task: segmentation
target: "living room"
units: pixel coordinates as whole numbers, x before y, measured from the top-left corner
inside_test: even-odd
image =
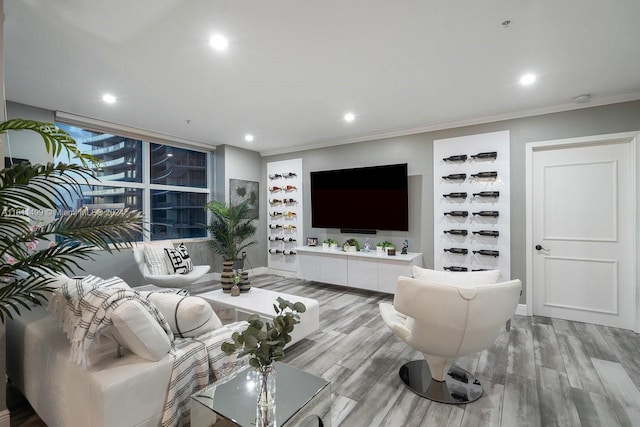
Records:
[[[295,278],[296,272],[269,269],[268,213],[269,181],[267,170],[270,163],[298,159],[303,164],[301,197],[304,203],[302,226],[304,243],[309,236],[321,241],[333,237],[340,245],[349,238],[358,238],[361,242],[369,236],[373,242],[388,240],[399,249],[407,239],[410,252],[421,253],[423,266],[433,268],[437,255],[434,248],[436,218],[434,212],[436,204],[434,166],[440,159],[434,157],[434,141],[505,131],[509,131],[510,197],[510,278],[522,280],[523,288],[518,314],[533,315],[531,272],[533,243],[529,225],[528,176],[530,143],[639,132],[640,128],[640,83],[635,77],[625,80],[626,73],[620,69],[638,69],[616,57],[617,65],[600,72],[627,84],[623,91],[604,93],[588,88],[545,104],[526,100],[515,76],[512,90],[521,95],[507,110],[496,108],[493,113],[461,114],[450,119],[432,123],[424,115],[412,125],[396,126],[370,131],[358,123],[366,118],[364,111],[357,113],[351,129],[338,117],[333,126],[347,129],[324,136],[307,117],[308,134],[317,136],[301,139],[300,133],[291,132],[288,147],[277,146],[267,149],[260,148],[260,132],[254,129],[256,139],[253,145],[243,142],[241,134],[233,138],[211,132],[211,140],[193,136],[183,121],[193,120],[193,126],[203,126],[204,119],[191,119],[184,113],[162,128],[149,127],[149,122],[134,123],[125,113],[98,113],[102,106],[92,106],[93,110],[74,110],[72,106],[52,105],[26,96],[18,97],[19,73],[36,73],[33,68],[23,70],[7,63],[7,46],[14,42],[7,31],[17,25],[9,13],[4,24],[5,68],[11,69],[5,77],[8,119],[18,117],[49,122],[86,119],[86,126],[102,124],[105,131],[139,132],[141,139],[155,133],[164,137],[183,134],[179,145],[183,147],[192,139],[194,149],[203,150],[202,141],[210,142],[212,184],[210,188],[212,200],[229,200],[229,180],[258,182],[260,211],[256,223],[258,244],[246,250],[251,269],[256,274],[266,273]],[[336,229],[312,228],[310,189],[310,172],[395,164],[408,164],[409,231],[379,231],[373,236],[343,233]],[[129,250],[113,255],[99,255],[99,262],[85,265],[93,274],[105,276],[116,270],[126,282],[144,284]],[[190,239],[187,243],[196,264],[212,265],[210,280],[222,271],[222,259],[209,251],[203,239]],[[30,144],[41,144],[37,136],[11,135],[11,156],[41,162]],[[495,25],[502,34],[518,30],[519,22],[526,22],[526,10],[510,10],[502,13],[494,9]],[[621,57],[633,62],[633,49],[639,47],[633,37],[625,37],[619,47]],[[610,8],[617,9],[613,16],[632,15],[638,6],[626,3]],[[254,109],[269,110],[274,108],[273,93],[268,93]],[[580,77],[581,66],[564,70],[566,82]],[[429,102],[429,94],[425,92],[411,110],[411,114]],[[587,103],[572,102],[573,97],[593,92]],[[638,314],[635,306],[633,325],[625,329],[639,331]],[[186,100],[184,104],[176,104],[175,110],[192,111]],[[4,1],[5,14],[11,12],[15,2]],[[510,11],[521,18],[505,24]],[[551,77],[540,75],[537,84],[542,85]],[[381,200],[379,209],[394,209]],[[59,81],[68,91],[72,82]],[[316,93],[308,102],[322,98]],[[12,44],[12,59],[18,48]],[[597,21],[592,15],[590,24],[595,26]],[[462,104],[466,99],[459,97],[455,102]],[[309,64],[303,64],[301,69],[308,70]],[[493,87],[496,93],[506,89]],[[599,62],[594,68],[606,66]],[[167,92],[179,91],[168,87]],[[637,285],[632,293],[637,296]],[[167,10],[173,10],[167,1]],[[469,95],[469,103],[475,95]]]

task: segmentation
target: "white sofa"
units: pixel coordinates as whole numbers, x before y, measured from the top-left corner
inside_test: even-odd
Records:
[[[115,342],[106,336],[102,336],[102,343],[90,353],[91,368],[84,368],[69,361],[70,345],[67,336],[62,332],[59,321],[42,307],[37,307],[30,311],[26,311],[6,323],[7,346],[7,376],[25,396],[41,419],[50,427],[76,427],[102,426],[106,427],[141,426],[160,426],[174,359],[170,354],[155,362],[143,359],[126,350],[123,357],[117,358]]]

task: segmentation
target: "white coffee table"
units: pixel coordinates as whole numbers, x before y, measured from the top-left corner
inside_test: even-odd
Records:
[[[245,320],[252,314],[258,314],[265,321],[271,321],[276,314],[273,307],[279,297],[291,302],[302,302],[306,307],[306,311],[300,314],[300,323],[296,325],[291,335],[293,340],[287,345],[291,345],[308,336],[319,329],[319,304],[317,300],[273,291],[259,288],[252,287],[250,291],[239,296],[232,297],[229,293],[224,293],[220,290],[211,291],[197,295],[208,301],[216,312],[231,308],[235,310],[235,317],[234,321]]]

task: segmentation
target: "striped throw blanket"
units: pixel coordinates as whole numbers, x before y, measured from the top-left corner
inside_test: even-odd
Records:
[[[126,300],[135,300],[155,318],[167,334],[171,342],[173,342],[173,334],[164,317],[151,302],[129,287],[122,279],[115,277],[105,280],[88,275],[86,278],[63,284],[59,290],[55,291],[50,300],[49,309],[56,316],[61,319],[63,331],[67,333],[71,343],[70,357],[72,362],[84,367],[89,366],[89,352],[97,345],[100,334],[113,324],[110,316],[116,308]]]
[[[245,321],[233,323],[203,334],[196,338],[176,338],[175,343],[175,349],[171,351],[175,358],[165,405],[162,422],[162,427],[186,426],[190,424],[190,396],[194,393],[213,382],[233,375],[248,363],[248,357],[237,358],[236,353],[228,357],[221,349],[222,342],[231,341],[232,332],[245,330],[248,325]]]

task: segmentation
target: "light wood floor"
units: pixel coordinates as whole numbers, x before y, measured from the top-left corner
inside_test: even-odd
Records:
[[[331,381],[333,394],[332,409],[332,427],[385,426],[401,427],[420,426],[640,426],[640,337],[631,331],[548,318],[515,316],[510,332],[503,330],[494,346],[483,352],[460,359],[457,364],[475,374],[482,382],[484,394],[479,400],[467,405],[447,405],[429,401],[416,395],[407,389],[398,377],[398,369],[405,361],[420,359],[421,355],[396,338],[380,319],[377,306],[379,302],[393,300],[390,295],[369,292],[267,275],[252,278],[252,285],[316,299],[320,302],[320,330],[286,351],[285,362]],[[11,427],[42,426],[23,399],[13,389],[10,393]],[[212,289],[213,283],[192,288],[192,295]]]

